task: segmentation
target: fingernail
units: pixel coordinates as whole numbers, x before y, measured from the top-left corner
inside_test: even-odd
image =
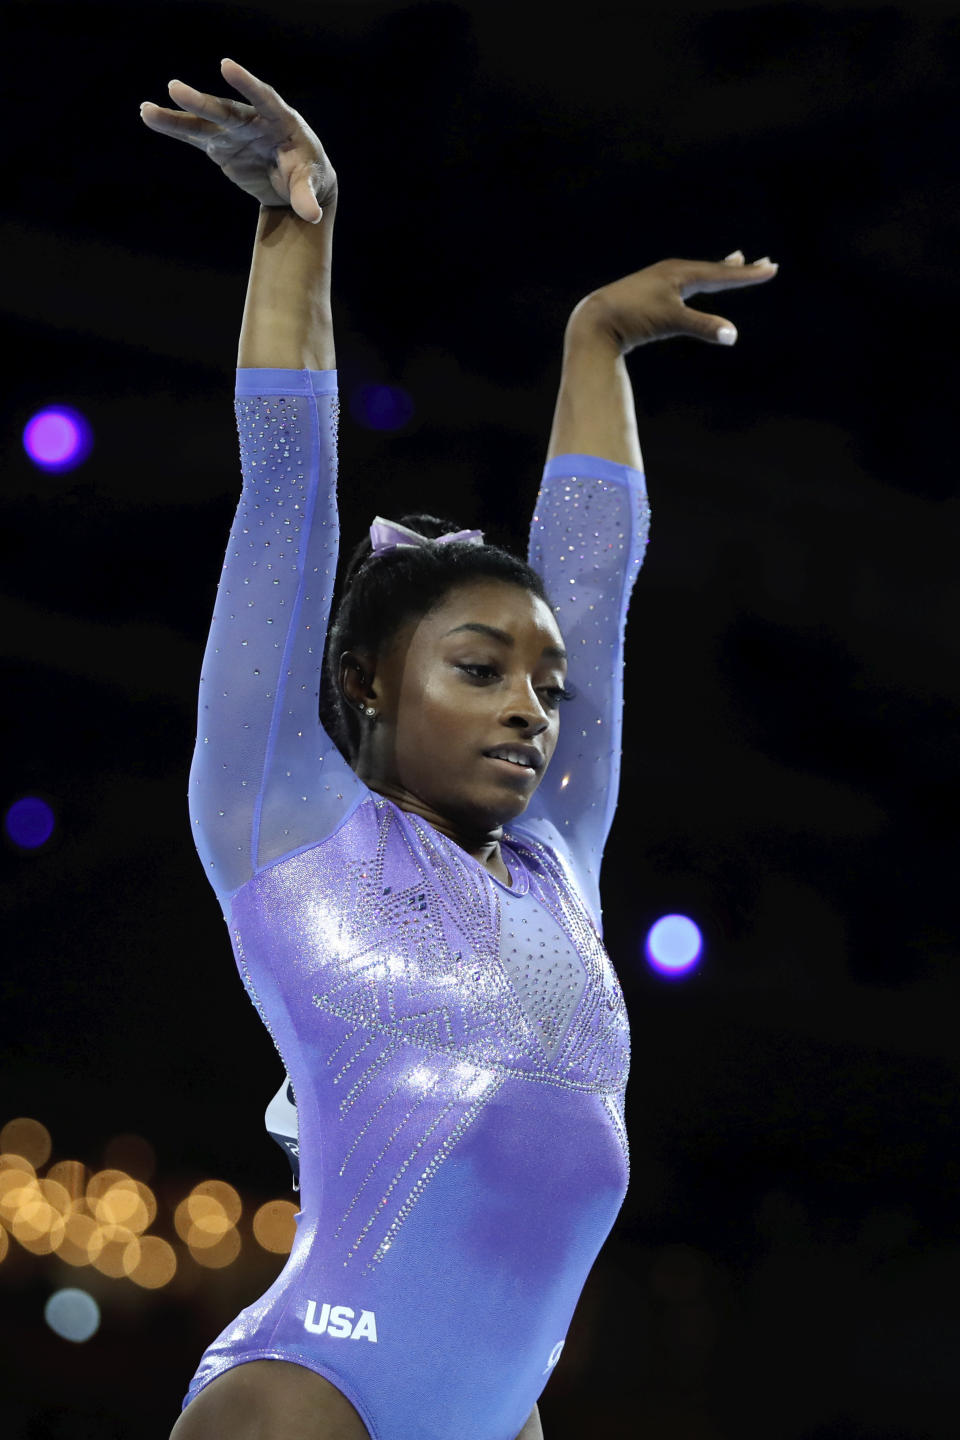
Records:
[[[741,250],[736,250],[723,258],[725,263],[743,261],[745,256]]]
[[[723,345],[733,345],[736,341],[738,337],[738,332],[733,326],[724,326],[719,329],[716,334],[717,342]]]
[[[762,266],[776,270],[778,269],[777,263],[771,261],[769,257],[764,257],[754,262],[754,266]]]

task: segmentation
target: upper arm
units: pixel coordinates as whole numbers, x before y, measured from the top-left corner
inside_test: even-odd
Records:
[[[545,581],[568,654],[568,685],[575,697],[561,708],[559,740],[548,770],[517,825],[537,834],[539,827],[560,837],[575,869],[581,889],[599,922],[599,872],[603,849],[614,814],[619,783],[622,725],[624,637],[628,600],[645,553],[650,519],[643,473],[590,455],[575,454],[554,457],[546,466],[530,531],[529,560]]]
[[[368,792],[319,723],[318,708],[325,640],[337,562],[336,451],[338,409],[335,371],[248,370],[238,372],[237,413],[244,483],[226,553],[200,680],[197,741],[191,771],[189,796],[195,841],[209,879],[221,897],[236,890],[259,868],[330,833]]]

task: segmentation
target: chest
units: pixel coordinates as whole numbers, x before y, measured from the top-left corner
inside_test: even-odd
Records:
[[[622,993],[606,953],[576,896],[537,856],[511,857],[512,887],[501,886],[471,858],[402,824],[365,828],[355,837],[343,834],[260,875],[235,898],[233,923],[243,933],[246,961],[254,980],[259,956],[272,952],[272,969],[287,976],[290,1003],[300,1011],[299,1026],[308,1027],[311,1008],[404,1042],[459,1053],[464,1059],[513,1073],[549,1076],[566,1085],[608,1088],[626,1082],[628,1035]]]

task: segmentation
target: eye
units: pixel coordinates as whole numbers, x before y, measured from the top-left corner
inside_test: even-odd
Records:
[[[499,678],[500,672],[497,667],[488,664],[476,663],[459,663],[456,667],[480,683]],[[576,691],[562,685],[558,686],[554,685],[541,688],[540,692],[543,696],[546,704],[551,708],[556,708],[562,703],[571,701],[576,698]]]
[[[547,687],[545,692],[551,705],[556,706],[563,702],[567,702],[572,701],[575,697],[575,692],[564,686]]]
[[[460,664],[456,667],[468,674],[473,678],[479,680],[483,680],[491,678],[496,678],[499,672],[493,666],[485,664]]]

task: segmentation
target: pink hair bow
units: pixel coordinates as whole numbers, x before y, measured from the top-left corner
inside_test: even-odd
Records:
[[[475,529],[450,532],[434,538],[426,537],[397,522],[377,516],[369,528],[373,554],[378,555],[400,547],[428,547],[434,544],[457,542],[473,544],[484,544],[482,531]]]

